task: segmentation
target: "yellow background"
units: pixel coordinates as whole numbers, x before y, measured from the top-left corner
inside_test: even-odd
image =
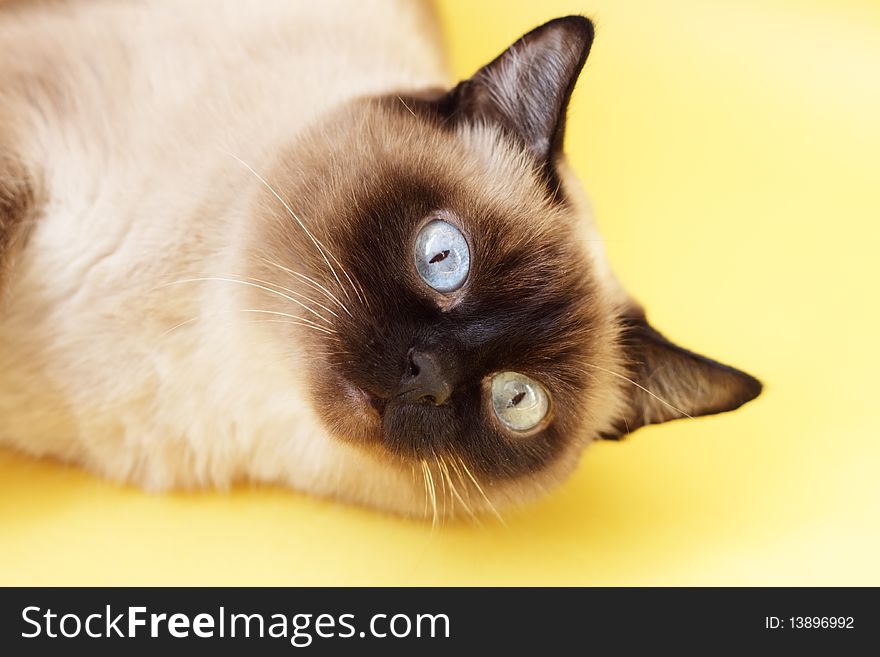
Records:
[[[154,496],[104,483],[74,469],[0,452],[0,584],[606,584],[880,584],[878,377],[878,244],[880,220],[880,3],[874,1],[736,0],[500,2],[449,1],[442,4],[456,73],[466,77],[525,31],[559,14],[586,13],[597,23],[597,40],[572,104],[567,150],[591,193],[615,268],[660,329],[685,345],[749,370],[766,381],[765,395],[737,413],[644,429],[625,442],[593,445],[573,478],[549,498],[509,517],[507,525],[430,527],[285,491],[243,488],[232,493]]]

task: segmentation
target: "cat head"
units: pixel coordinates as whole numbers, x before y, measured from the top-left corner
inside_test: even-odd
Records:
[[[616,438],[645,424],[733,409],[759,394],[760,384],[750,376],[678,348],[653,330],[636,304],[623,296],[586,239],[576,183],[566,172],[562,152],[567,104],[593,40],[593,24],[580,16],[553,20],[524,36],[492,62],[450,90],[398,94],[349,103],[292,144],[273,171],[261,199],[252,278],[275,292],[261,296],[262,309],[276,317],[280,341],[296,344],[306,370],[312,405],[330,437],[359,448],[379,468],[413,474],[413,490],[395,507],[420,514],[426,506],[424,483],[446,498],[442,508],[479,510],[529,498],[557,482],[574,467],[585,444],[596,438]]]

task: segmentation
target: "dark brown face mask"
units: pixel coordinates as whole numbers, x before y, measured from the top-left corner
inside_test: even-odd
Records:
[[[313,356],[307,371],[314,405],[332,435],[407,464],[443,457],[462,463],[485,481],[515,479],[544,469],[597,437],[616,438],[645,424],[730,410],[755,397],[762,387],[753,377],[672,345],[649,325],[637,304],[612,304],[579,236],[577,211],[566,197],[565,181],[559,170],[567,104],[593,40],[593,25],[581,16],[556,19],[525,35],[492,62],[448,92],[419,92],[359,101],[345,107],[296,144],[271,179],[297,215],[309,219],[312,232],[277,230],[278,203],[268,195],[263,205],[271,209],[273,229],[262,242],[271,244],[270,258],[344,298],[325,333],[309,330],[301,334]],[[279,279],[284,271],[260,263],[258,277],[311,294],[302,280]]]

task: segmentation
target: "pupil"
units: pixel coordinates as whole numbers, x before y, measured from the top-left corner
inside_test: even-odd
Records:
[[[508,408],[517,406],[523,399],[526,395],[526,391],[523,391],[518,393],[512,398],[508,404]]]
[[[432,257],[429,261],[430,264],[435,264],[444,260],[449,256],[450,250],[443,250]]]

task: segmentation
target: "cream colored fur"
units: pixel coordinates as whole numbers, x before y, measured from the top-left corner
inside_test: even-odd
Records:
[[[236,245],[244,244],[250,216],[246,208],[261,184],[236,158],[265,173],[278,148],[333,106],[356,96],[450,84],[429,10],[410,0],[315,2],[212,0],[158,0],[147,3],[107,2],[48,3],[44,9],[0,9],[0,54],[16,58],[0,64],[0,116],[12,115],[22,127],[21,152],[42,167],[48,205],[17,262],[0,323],[0,443],[35,456],[50,456],[82,465],[103,476],[157,490],[206,486],[225,487],[239,480],[282,483],[301,490],[408,513],[423,513],[423,481],[326,436],[305,399],[301,381],[254,322],[241,321],[241,291],[235,285],[201,284],[191,279],[232,274],[245,268]],[[524,496],[513,489],[490,492],[496,501]],[[611,394],[598,413],[608,419],[616,410]]]

